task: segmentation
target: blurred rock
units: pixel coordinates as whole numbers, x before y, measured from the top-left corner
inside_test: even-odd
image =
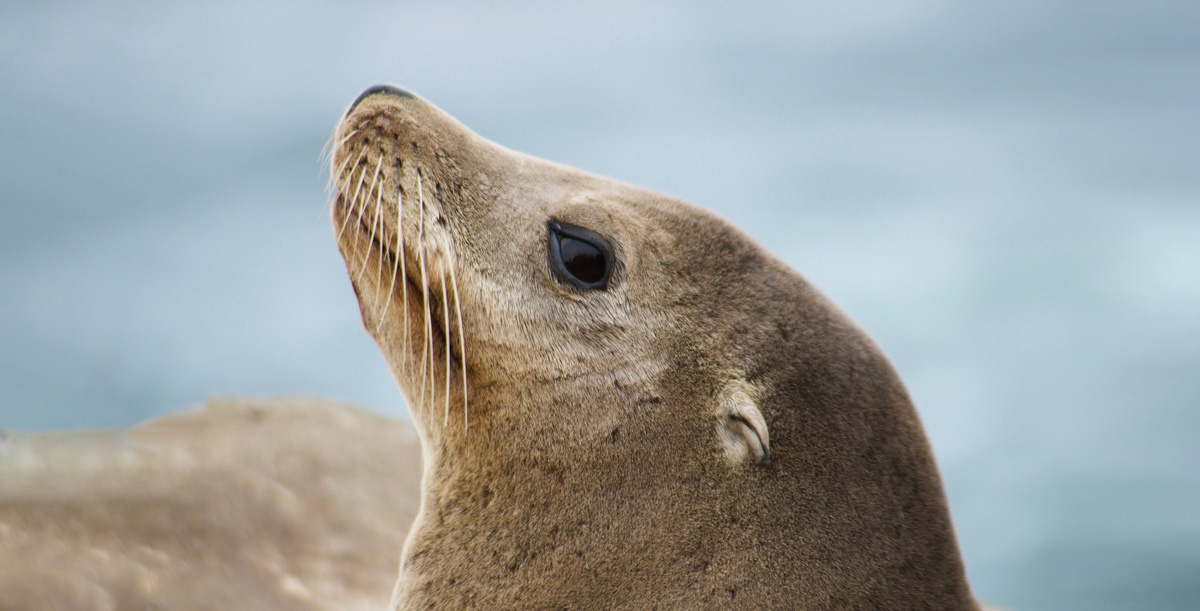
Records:
[[[0,609],[380,609],[386,607],[396,576],[403,539],[419,506],[420,448],[412,426],[353,407],[319,399],[213,400],[199,409],[173,414],[127,430],[37,434],[6,433],[0,445]]]

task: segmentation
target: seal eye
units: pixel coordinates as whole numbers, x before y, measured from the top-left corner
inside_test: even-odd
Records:
[[[584,283],[591,284],[603,280],[606,269],[606,262],[603,254],[598,248],[584,241],[569,237],[559,236],[559,247],[564,266],[569,273]]]
[[[560,280],[567,284],[583,290],[600,290],[605,288],[611,271],[612,253],[610,244],[599,235],[583,228],[551,220],[549,224],[550,238],[550,257],[551,267]]]

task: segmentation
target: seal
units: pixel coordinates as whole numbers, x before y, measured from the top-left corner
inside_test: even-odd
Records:
[[[604,608],[975,609],[933,455],[903,384],[879,348],[830,300],[750,237],[709,211],[663,195],[512,151],[486,140],[421,98],[397,87],[379,86],[366,90],[341,117],[331,141],[332,221],[366,328],[378,344],[410,407],[422,446],[421,507],[405,542],[393,608]]]
[[[394,584],[396,555],[417,510],[420,448],[411,426],[352,406],[310,398],[241,399],[225,398],[139,424],[131,429],[37,433],[0,432],[0,609],[238,609],[308,611],[382,608]]]

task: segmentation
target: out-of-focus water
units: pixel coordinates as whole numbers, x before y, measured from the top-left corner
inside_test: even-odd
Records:
[[[415,90],[483,135],[513,148],[661,190],[716,209],[745,228],[831,294],[881,342],[909,384],[939,456],[974,588],[984,598],[1020,609],[1192,609],[1200,607],[1200,9],[1196,3],[1014,2],[999,3],[520,3],[229,3],[55,2],[0,8],[0,428],[40,429],[128,424],[222,394],[323,394],[402,416],[404,408],[383,361],[365,332],[327,221],[319,152],[344,106],[368,85],[389,81]]]

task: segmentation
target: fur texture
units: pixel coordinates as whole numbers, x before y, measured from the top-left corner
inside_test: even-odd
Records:
[[[350,109],[336,129],[331,159],[334,227],[369,332],[374,336],[411,406],[424,453],[421,510],[404,546],[394,608],[523,608],[974,609],[933,455],[903,385],[881,351],[849,318],[804,279],[745,234],[706,210],[655,193],[511,151],[484,140],[421,98],[394,88],[374,88]],[[547,261],[550,219],[584,227],[610,239],[616,265],[607,290],[582,292],[557,281]]]

